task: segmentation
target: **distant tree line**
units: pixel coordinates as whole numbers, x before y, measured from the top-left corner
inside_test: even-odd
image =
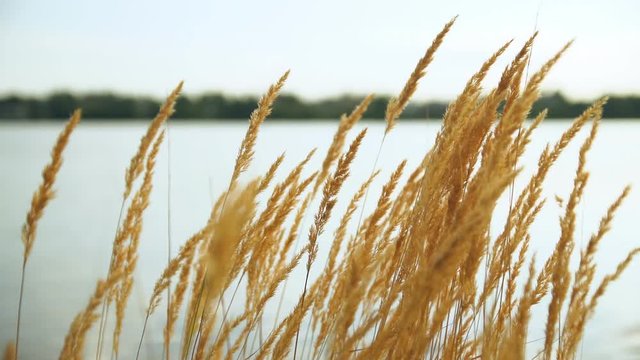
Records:
[[[125,96],[109,93],[101,93],[78,95],[65,92],[57,92],[41,98],[11,95],[0,98],[0,119],[15,120],[65,119],[77,107],[83,108],[84,119],[106,119],[119,120],[152,118],[160,107],[160,101],[154,98]],[[196,96],[182,96],[178,102],[174,119],[246,119],[256,105],[257,98],[250,96],[239,97],[227,96],[220,93],[209,93]],[[283,94],[277,101],[272,114],[271,119],[336,119],[342,114],[348,112],[362,100],[362,96],[347,95],[319,100],[308,101],[291,94]],[[534,107],[533,114],[548,108],[550,118],[570,118],[578,115],[591,103],[585,102],[572,102],[560,93],[553,93],[541,97]],[[611,96],[605,110],[605,118],[640,118],[640,96]],[[448,103],[440,101],[430,102],[411,102],[402,116],[407,118],[439,120],[443,117]],[[389,96],[377,96],[370,106],[365,117],[372,119],[383,119]]]

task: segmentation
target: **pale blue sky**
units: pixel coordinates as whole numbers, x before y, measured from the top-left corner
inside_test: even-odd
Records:
[[[416,96],[421,99],[450,98],[459,92],[467,79],[493,51],[510,38],[517,40],[507,55],[511,56],[533,31],[537,12],[540,35],[534,49],[532,65],[533,70],[567,41],[575,37],[577,42],[545,82],[545,90],[560,89],[572,97],[589,98],[605,93],[640,93],[639,47],[640,33],[640,0],[583,1],[573,0],[544,1],[488,0],[417,1],[339,0],[307,1],[276,0],[262,1],[181,1],[119,0],[101,1],[79,0],[0,0],[0,94],[14,92],[43,94],[59,88],[75,91],[111,90],[130,94],[165,95],[179,80],[184,79],[187,94],[219,89],[232,94],[260,93],[286,69],[293,70],[286,89],[310,99],[344,93],[395,93],[400,89],[417,60],[445,22],[458,13],[459,19],[439,52]],[[498,68],[486,84],[496,80]]]

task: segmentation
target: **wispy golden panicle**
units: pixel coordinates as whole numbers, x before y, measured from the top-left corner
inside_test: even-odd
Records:
[[[196,262],[196,273],[192,288],[191,299],[187,312],[181,352],[183,357],[189,356],[192,346],[200,341],[205,341],[202,346],[206,346],[209,339],[200,339],[201,332],[208,323],[215,320],[216,313],[211,305],[214,300],[218,301],[229,283],[230,273],[238,255],[238,247],[246,233],[251,220],[255,213],[257,191],[262,180],[258,177],[242,188],[231,192],[228,199],[229,205],[226,210],[221,213],[219,218],[208,224],[204,231],[205,240],[202,244],[200,257]]]
[[[274,359],[282,359],[287,358],[290,351],[290,345],[295,335],[300,328],[302,321],[310,307],[313,298],[315,297],[317,288],[316,289],[317,283],[314,283],[305,296],[300,297],[300,298],[294,309],[288,317],[283,320],[285,324],[284,332],[280,337],[278,342],[275,344],[272,357]],[[294,358],[296,357],[294,349]]]
[[[444,120],[444,127],[450,127],[449,123],[466,116],[473,108],[476,102],[470,100],[477,97],[481,89],[481,85],[488,72],[498,59],[506,50],[512,42],[512,40],[507,42],[491,55],[492,56],[483,63],[481,67],[467,82],[462,92],[448,108]],[[477,114],[480,116],[470,116],[470,121],[476,123],[482,122],[485,118],[484,114]],[[493,111],[491,111],[491,116],[495,115]],[[491,106],[488,107],[493,110]],[[475,150],[473,147],[471,150]],[[463,140],[464,138],[459,139]]]
[[[527,41],[504,71],[501,77],[497,90],[497,92],[505,96],[505,102],[503,110],[503,113],[508,113],[513,105],[516,103],[521,93],[521,86],[522,80],[526,75],[526,70],[528,66],[533,44],[538,34],[536,31]]]
[[[247,321],[247,314],[246,310],[244,314],[233,318],[227,321],[222,325],[222,329],[219,329],[213,343],[209,348],[207,357],[203,357],[204,351],[199,358],[197,353],[194,359],[200,359],[204,358],[211,359],[221,359],[223,354],[222,348],[225,343],[227,344],[227,350],[226,359],[231,359],[233,354],[237,349],[244,339],[247,339],[244,332],[238,337],[233,345],[229,345],[229,337],[230,333],[244,322]]]
[[[123,270],[137,254],[137,245],[132,246],[137,241],[142,228],[141,218],[149,203],[149,199],[152,188],[153,167],[155,166],[155,158],[158,153],[160,145],[164,137],[164,130],[159,137],[155,140],[152,150],[148,158],[143,159],[146,169],[145,176],[142,184],[137,190],[125,215],[124,220],[117,230],[112,247],[112,257],[109,269],[109,274],[119,268]],[[113,297],[113,292],[109,298]]]
[[[503,333],[507,324],[507,319],[511,316],[512,310],[515,305],[515,300],[516,280],[525,261],[525,256],[528,250],[529,239],[526,237],[520,249],[519,255],[505,276],[506,280],[506,284],[502,290],[504,292],[503,301],[498,311],[497,319],[492,326],[492,328],[495,332],[495,336],[487,335],[490,340],[494,339],[498,339],[499,335]],[[491,348],[489,352],[490,354],[496,351]],[[511,259],[507,260],[511,263]]]
[[[81,119],[81,110],[75,110],[58,137],[54,146],[51,152],[51,162],[46,165],[42,173],[42,182],[34,193],[31,202],[31,206],[27,214],[26,220],[22,228],[22,241],[24,245],[24,249],[23,262],[26,263],[35,240],[38,221],[42,216],[47,205],[55,195],[53,188],[58,173],[62,165],[63,159],[62,155],[69,141],[70,136]]]
[[[499,124],[496,134],[500,134],[504,131],[507,135],[521,127],[529,112],[533,104],[538,98],[540,94],[540,85],[553,67],[573,43],[569,42],[540,68],[531,78],[527,84],[524,91],[520,97],[511,101],[507,100],[504,111],[502,120]],[[513,85],[512,92],[514,99],[519,93],[516,89],[515,84],[519,84],[520,80],[524,73],[527,64],[523,61],[519,66],[520,69],[515,77],[516,81],[511,82]]]
[[[258,351],[256,355],[256,360],[262,360],[266,359],[275,343],[278,338],[282,337],[282,333],[295,315],[295,310],[283,320],[277,326],[271,333],[264,342]],[[300,305],[300,302],[297,304]],[[273,356],[270,358],[274,358]]]
[[[121,215],[124,209],[125,202],[133,189],[134,183],[144,170],[148,156],[148,152],[154,141],[157,137],[158,132],[162,126],[173,113],[176,101],[182,89],[183,82],[180,82],[167,98],[157,114],[148,127],[146,132],[142,137],[137,151],[131,159],[130,163],[125,173],[125,188],[122,201]],[[117,262],[120,266],[124,258],[125,254],[129,252],[125,247],[125,243],[130,237],[133,231],[137,229],[141,230],[141,225],[135,225],[137,215],[140,211],[132,211],[132,207],[140,207],[140,200],[133,199],[122,225],[119,223],[117,228],[112,247],[112,253],[109,268],[109,273],[113,272]],[[106,298],[103,309],[99,333],[98,352],[101,352],[104,330],[105,318],[108,314],[110,303],[115,298],[115,293],[114,289],[109,289],[110,293]],[[146,187],[150,187],[149,183]]]
[[[289,232],[285,240],[279,253],[278,267],[280,267],[283,263],[290,249],[294,242],[298,237],[303,218],[311,202],[311,193],[308,193],[296,212],[293,222],[289,228]]]
[[[515,315],[511,322],[509,330],[503,338],[499,349],[497,351],[499,358],[505,360],[514,358],[517,359],[525,359],[525,347],[527,339],[527,335],[529,322],[531,316],[530,309],[533,304],[534,295],[533,292],[533,283],[535,275],[535,255],[531,260],[529,267],[529,274],[521,297],[519,301]]]
[[[126,200],[132,190],[134,182],[144,170],[144,164],[148,149],[152,144],[158,132],[162,126],[175,111],[175,105],[183,86],[182,80],[170,94],[165,102],[161,107],[158,113],[149,126],[145,134],[141,139],[137,152],[131,159],[130,164],[125,173],[125,190],[123,196]]]
[[[551,69],[572,45],[574,41],[572,40],[564,45],[560,50],[539,69],[531,78],[527,85],[524,96],[526,93],[538,88],[544,79]]]
[[[286,189],[293,186],[298,180],[303,169],[315,152],[315,149],[308,153],[307,157],[302,161],[288,174],[286,178],[275,186],[268,199],[264,210],[252,224],[246,239],[243,243],[239,255],[242,260],[248,252],[252,250],[254,244],[258,239],[262,232],[265,231],[267,226],[277,212],[281,198],[285,195]],[[260,191],[266,187],[264,184],[271,176],[271,167],[263,179],[258,190]],[[236,267],[240,267],[244,263],[237,263]],[[280,162],[279,158],[276,163]]]
[[[407,161],[403,160],[397,167],[391,176],[388,182],[383,186],[381,194],[376,207],[371,217],[365,232],[365,237],[364,239],[368,246],[372,246],[372,238],[379,233],[379,222],[387,213],[391,206],[392,196],[398,182],[404,171]]]
[[[535,208],[541,194],[543,183],[551,167],[556,161],[564,150],[586,123],[588,121],[597,117],[601,114],[606,98],[597,101],[572,122],[571,126],[563,133],[558,141],[551,147],[547,147],[540,156],[538,162],[538,166],[534,174],[518,197],[513,207],[513,214],[519,213],[518,218],[523,219],[529,216],[531,210]],[[522,154],[522,149],[513,150]],[[527,142],[523,140],[523,146]],[[527,138],[531,135],[527,133]],[[541,115],[545,115],[544,111]],[[519,143],[516,148],[520,146]]]
[[[478,160],[482,157],[479,150],[483,145],[485,140],[490,134],[490,128],[500,117],[498,113],[500,105],[504,100],[504,109],[508,108],[517,96],[518,91],[512,91],[520,88],[520,76],[525,68],[528,51],[532,41],[533,36],[524,46],[508,67],[503,71],[499,85],[495,88],[485,97],[481,97],[481,84],[490,69],[511,43],[511,41],[506,43],[492,55],[470,79],[462,92],[447,109],[443,122],[443,145],[451,141],[464,142],[464,145],[454,145],[449,148],[453,149],[451,156],[460,159],[466,159],[466,164],[456,176],[463,182],[463,176],[469,177],[472,173]],[[488,151],[489,146],[483,148]]]
[[[349,116],[342,115],[337,131],[334,135],[333,140],[328,150],[322,165],[322,168],[316,180],[313,191],[313,194],[315,194],[328,175],[331,167],[338,158],[339,157],[345,142],[346,137],[355,124],[362,118],[373,98],[373,94],[370,94],[355,108]]]
[[[127,211],[124,222],[117,232],[114,240],[112,254],[112,261],[110,265],[109,272],[110,273],[119,269],[124,272],[125,280],[118,291],[112,290],[110,297],[115,297],[117,302],[116,313],[116,328],[113,334],[119,334],[122,323],[127,300],[133,284],[133,276],[137,263],[139,239],[141,234],[143,222],[142,217],[144,212],[149,205],[152,188],[152,181],[157,157],[166,132],[162,131],[153,142],[151,150],[147,157],[144,159],[145,172],[142,184],[135,194]],[[118,337],[114,335],[114,348],[117,345]]]
[[[196,359],[204,359],[204,352],[210,340],[211,336],[215,323],[215,313],[209,311],[205,311],[202,321],[204,325],[200,325],[200,329],[195,348],[193,357]]]
[[[338,227],[334,233],[334,239],[331,246],[325,267],[322,274],[317,281],[319,282],[318,301],[315,302],[313,310],[313,317],[314,323],[319,321],[326,297],[327,297],[331,283],[335,276],[335,269],[337,258],[342,246],[343,241],[347,233],[347,227],[353,215],[357,209],[359,201],[363,198],[368,188],[379,173],[379,171],[375,171],[360,187],[358,191],[353,196],[344,214],[341,219]]]
[[[505,240],[510,239],[511,229],[515,232],[520,231],[528,226],[536,215],[535,209],[539,209],[542,186],[550,168],[555,162],[566,147],[588,120],[598,117],[601,112],[605,99],[601,99],[582,113],[560,137],[553,147],[545,149],[540,156],[538,163],[538,168],[516,200],[508,219],[507,223],[511,228],[503,232],[494,243],[494,254],[499,253],[495,250]],[[546,292],[546,290],[552,265],[549,261],[541,273],[537,289],[539,295]],[[492,262],[496,266],[490,265],[489,277],[490,281],[485,283],[485,290],[481,299],[483,299],[489,284],[495,284],[501,269],[497,264]],[[520,143],[516,143],[513,148],[515,153],[521,154],[531,133],[528,128]],[[541,119],[540,115],[530,127],[532,127]],[[544,111],[541,116],[545,115]]]
[[[16,357],[16,352],[15,343],[11,341],[7,343],[3,356],[3,360],[17,360]]]
[[[47,205],[55,196],[54,186],[57,175],[62,165],[63,159],[62,155],[69,141],[70,136],[79,122],[81,117],[81,112],[79,109],[74,111],[69,120],[58,136],[51,153],[51,160],[45,167],[42,172],[42,182],[32,196],[31,205],[22,228],[21,237],[24,247],[19,295],[19,299],[17,315],[15,345],[15,358],[19,356],[20,333],[22,306],[24,290],[26,265],[34,243],[36,236],[38,222],[43,215]]]
[[[523,131],[519,132],[516,138],[513,143],[513,148],[512,152],[514,153],[513,159],[518,159],[521,157],[530,141],[533,132],[546,118],[548,113],[548,109],[544,109],[534,118],[529,126]]]
[[[287,254],[292,242],[288,241],[283,244],[281,238],[284,238],[285,229],[283,227],[284,224],[289,215],[295,208],[299,202],[300,197],[309,185],[314,181],[317,176],[317,171],[301,181],[301,182],[291,189],[292,190],[284,199],[273,221],[269,226],[267,236],[276,240],[269,246],[262,248],[256,248],[257,251],[264,252],[264,257],[266,260],[267,265],[265,269],[270,269],[279,247],[281,248],[281,255]]]
[[[393,203],[393,194],[406,166],[407,161],[403,160],[391,175],[387,183],[383,185],[382,190],[375,209],[361,230],[362,236],[362,240],[359,245],[357,258],[355,259],[356,265],[359,269],[364,269],[372,266],[371,264],[377,261],[378,269],[371,268],[367,269],[368,274],[364,274],[364,284],[370,277],[370,272],[379,272],[384,273],[383,267],[385,262],[391,261],[392,256],[386,256],[382,254],[383,249],[387,247],[392,243],[389,238],[385,237],[383,231],[385,224],[392,220],[388,214],[392,207]],[[365,295],[363,301],[365,302],[373,300],[375,292],[382,290],[373,286],[369,288],[369,295]],[[382,275],[377,282],[381,287],[388,279]],[[393,224],[389,224],[388,227],[393,227]]]
[[[259,187],[257,191],[260,193],[264,191],[269,185],[273,179],[277,170],[281,164],[284,159],[285,155],[284,153],[279,156],[278,157],[270,167],[264,177],[263,177]]]
[[[219,220],[216,225],[210,241],[206,250],[206,255],[203,259],[207,265],[207,291],[210,295],[210,298],[216,298],[223,289],[223,285],[227,282],[227,276],[230,270],[234,260],[234,254],[255,209],[255,196],[258,186],[257,181],[253,181],[233,198],[227,211],[223,212]]]
[[[323,197],[318,211],[315,217],[314,223],[309,232],[309,255],[307,265],[307,271],[309,271],[311,264],[315,259],[317,252],[317,242],[318,236],[322,233],[334,206],[337,201],[337,195],[342,185],[348,176],[351,164],[355,157],[361,143],[367,131],[366,127],[358,135],[351,144],[348,151],[339,159],[336,170],[332,176],[326,181],[323,192]]]
[[[552,149],[547,158],[543,161],[541,156],[540,166],[544,165],[545,170],[558,158],[561,153],[587,122],[601,116],[604,106],[608,99],[605,97],[596,101],[590,106],[578,117],[574,121],[568,129],[563,133],[561,137]]]
[[[467,198],[459,207],[460,211],[456,216],[456,221],[444,223],[441,235],[437,233],[433,234],[434,228],[430,225],[446,215],[446,208],[435,213],[428,213],[423,216],[436,217],[434,220],[420,219],[424,223],[423,227],[414,229],[415,233],[410,235],[423,239],[427,236],[441,237],[433,240],[436,245],[424,255],[424,250],[418,248],[414,250],[423,256],[411,261],[418,262],[418,268],[408,275],[402,290],[403,296],[398,308],[402,310],[392,317],[386,326],[379,328],[378,337],[374,340],[372,350],[379,346],[386,347],[393,337],[406,335],[409,340],[413,334],[425,332],[424,339],[405,344],[412,347],[406,349],[401,346],[393,346],[394,350],[403,352],[394,356],[408,356],[413,352],[422,352],[435,335],[440,326],[436,325],[445,320],[447,312],[446,307],[453,304],[453,300],[441,303],[445,311],[437,311],[438,317],[434,317],[430,326],[426,320],[415,320],[415,313],[411,310],[417,308],[422,309],[434,303],[439,296],[448,296],[450,286],[457,277],[459,267],[465,264],[464,260],[469,256],[469,250],[472,243],[483,238],[487,231],[496,202],[515,174],[505,173],[489,179],[486,175],[478,174],[479,178],[485,180],[469,186]]]
[[[298,182],[300,172],[315,151],[314,148],[292,173],[296,173],[292,177],[288,176],[285,181],[277,185],[268,201],[266,209],[260,215],[257,220],[253,220],[248,227],[235,255],[235,259],[228,276],[227,287],[242,269],[241,279],[247,274],[246,306],[250,307],[249,303],[256,300],[263,282],[261,279],[268,280],[276,253],[284,235],[284,230],[282,226],[289,214],[295,207],[298,202],[300,195],[315,177],[315,173],[301,183]],[[282,195],[283,191],[288,186],[289,190],[278,205],[277,201]],[[250,255],[248,263],[245,259]]]
[[[457,17],[456,16],[446,24],[439,34],[436,37],[422,58],[418,62],[405,85],[398,96],[390,100],[387,107],[385,117],[386,123],[385,134],[391,131],[394,126],[398,118],[404,110],[413,94],[414,94],[417,88],[419,80],[426,74],[426,68],[432,61],[435,53],[444,40],[444,38],[453,25]]]
[[[219,327],[218,332],[213,340],[213,342],[207,351],[208,355],[204,356],[205,348],[207,344],[204,345],[200,354],[195,353],[194,359],[221,359],[223,354],[222,351],[223,344],[227,343],[227,350],[231,347],[229,339],[229,333],[235,329],[248,319],[244,314],[224,321]],[[203,335],[199,338],[204,338],[204,333],[209,329],[205,329],[202,333]],[[227,354],[227,358],[232,354],[228,351]],[[204,325],[207,326],[213,322],[209,321],[210,322]],[[208,343],[210,339],[204,339]]]
[[[101,280],[97,282],[94,292],[90,298],[86,307],[74,318],[66,335],[62,349],[59,358],[61,360],[66,360],[70,359],[79,360],[84,358],[83,353],[87,333],[98,318],[97,310],[110,290],[122,279],[123,273],[117,271],[110,274],[106,280]]]
[[[281,243],[284,232],[282,226],[299,201],[300,196],[315,178],[316,172],[298,184],[292,186],[280,205],[273,220],[267,227],[262,235],[264,240],[259,242],[253,250],[253,255],[251,260],[247,267],[249,274],[248,281],[249,283],[248,288],[259,283],[264,283],[264,281],[252,282],[258,278],[268,278],[268,274],[273,271],[272,266]],[[258,291],[259,286],[253,289]]]
[[[246,342],[246,337],[254,328],[261,317],[262,311],[266,302],[273,296],[277,287],[289,274],[297,265],[304,252],[303,250],[293,258],[291,263],[284,268],[279,270],[270,277],[270,283],[265,287],[266,291],[262,293],[253,301],[251,306],[245,306],[243,314],[229,320],[224,323],[224,328],[220,330],[218,335],[216,335],[216,340],[209,349],[207,358],[211,359],[220,358],[222,347],[225,341],[228,345],[230,333],[243,322],[247,321],[241,335],[237,337],[231,349],[227,345],[227,358],[230,358],[238,349],[244,340]]]
[[[599,285],[594,292],[589,303],[588,308],[588,316],[592,315],[599,299],[605,292],[608,286],[619,278],[625,270],[630,264],[640,253],[640,247],[632,249],[627,255],[626,258],[617,265],[615,272],[612,273],[605,276]]]
[[[193,337],[197,329],[197,322],[203,312],[202,300],[205,283],[205,270],[206,264],[203,264],[202,257],[208,244],[206,240],[200,243],[197,254],[198,258],[193,262],[192,269],[194,273],[189,301],[186,307],[186,311],[181,346],[181,357],[184,358],[188,357],[191,346],[193,343]]]
[[[402,227],[403,220],[401,219],[408,217],[410,212],[412,209],[424,175],[425,166],[428,156],[425,155],[419,165],[412,171],[393,203],[387,227],[382,238],[390,239],[393,231]],[[394,244],[396,247],[398,244]]]
[[[170,299],[170,305],[165,326],[163,332],[164,340],[164,344],[166,359],[169,360],[171,352],[170,351],[170,347],[171,339],[180,310],[182,306],[188,285],[189,278],[191,273],[193,260],[195,253],[195,248],[190,249],[181,266],[179,278],[174,290]]]
[[[505,69],[502,74],[499,82],[497,88],[498,92],[506,91],[510,86],[520,85],[519,83],[515,84],[512,82],[512,78],[520,65],[528,60],[528,56],[531,52],[534,41],[538,35],[537,30],[525,43],[509,65]]]
[[[161,145],[164,139],[165,132],[163,130],[154,141],[150,152],[145,162],[145,172],[142,185],[136,193],[133,201],[128,211],[133,213],[133,225],[130,234],[130,240],[126,250],[126,255],[122,257],[117,257],[118,262],[114,263],[114,267],[123,269],[124,274],[124,278],[116,294],[116,324],[114,330],[112,348],[117,357],[119,350],[119,340],[124,319],[127,302],[133,288],[134,278],[134,273],[137,265],[139,241],[143,224],[143,214],[150,202],[150,196],[152,189],[152,182],[156,160]]]
[[[571,354],[575,353],[582,337],[587,319],[590,315],[587,302],[587,296],[595,274],[596,265],[593,261],[599,242],[610,229],[610,225],[615,213],[629,193],[630,187],[627,186],[618,197],[610,206],[604,217],[601,220],[597,232],[592,235],[586,247],[581,253],[579,266],[574,276],[573,288],[570,297],[566,317],[561,335],[563,345],[559,352],[563,358],[569,358]]]
[[[244,268],[248,256],[252,257],[261,255],[255,252],[255,248],[259,241],[263,237],[263,233],[272,220],[279,208],[279,201],[285,194],[287,188],[294,185],[304,165],[300,163],[299,167],[290,173],[285,180],[277,184],[272,191],[267,201],[264,209],[257,218],[253,221],[241,242],[228,279],[230,282],[241,271],[248,271],[251,267],[256,265],[250,260],[247,265],[248,268]],[[264,184],[266,178],[260,181],[259,191],[265,187]],[[302,163],[306,163],[307,159]]]
[[[309,233],[307,246],[308,252],[305,281],[302,295],[299,304],[302,312],[292,319],[293,322],[301,321],[313,300],[307,299],[307,303],[304,302],[307,294],[307,285],[311,266],[316,258],[318,250],[318,237],[322,234],[337,200],[338,193],[344,182],[349,175],[351,163],[353,162],[361,143],[368,129],[364,128],[358,135],[351,144],[348,151],[339,158],[335,172],[327,180],[323,189],[323,196],[311,227]],[[285,345],[276,345],[276,351],[274,354],[284,354],[277,351],[288,351],[288,341]],[[299,333],[299,329],[295,330],[296,336],[294,358],[296,357]],[[282,340],[278,344],[285,344]],[[314,286],[319,284],[317,281]]]
[[[350,202],[345,213],[341,219],[340,223],[334,234],[334,241],[331,247],[326,268],[329,273],[333,272],[342,241],[346,235],[347,230],[347,226],[353,215],[357,209],[359,201],[361,200],[373,181],[378,175],[380,171],[375,171],[361,186],[357,192],[355,193]]]
[[[241,173],[245,171],[249,166],[254,154],[254,148],[259,130],[260,126],[271,113],[273,105],[278,95],[289,75],[288,69],[273,86],[272,84],[267,91],[258,102],[258,106],[251,114],[249,120],[249,125],[237,155],[236,160],[229,187],[230,191],[234,188]]]
[[[187,260],[193,257],[197,247],[203,238],[202,232],[198,232],[188,239],[180,249],[177,255],[169,261],[160,278],[156,282],[150,299],[150,303],[146,313],[151,314],[159,304],[162,292],[170,285],[170,280],[178,271],[184,267],[185,263],[189,262]]]
[[[626,186],[621,193],[610,206],[605,215],[601,220],[599,227],[596,233],[592,235],[586,248],[583,253],[584,261],[584,271],[592,261],[600,242],[604,236],[611,228],[611,224],[618,209],[631,192],[631,186]],[[581,267],[583,266],[583,262],[581,258]]]
[[[580,279],[582,276],[586,276],[588,280],[591,280],[589,270],[591,266],[596,266],[593,263],[593,258],[600,242],[606,233],[610,230],[612,221],[616,212],[626,198],[629,194],[631,189],[630,186],[626,186],[616,200],[612,203],[604,216],[601,220],[598,229],[596,233],[592,234],[586,248],[584,250],[581,255],[580,263],[576,277],[574,291],[578,291],[580,290],[577,284],[581,282]]]
[[[246,306],[243,314],[238,317],[238,320],[247,318],[249,320],[242,333],[236,340],[231,349],[227,353],[227,359],[238,350],[243,340],[256,326],[259,320],[262,316],[263,311],[267,301],[273,297],[277,288],[289,275],[298,264],[300,260],[307,250],[303,249],[293,256],[289,263],[273,272],[271,277],[269,277],[267,282],[263,288],[264,291],[257,295],[253,306]],[[217,343],[213,345],[211,353],[219,352],[223,343],[235,326],[235,324],[231,324],[225,331],[223,335],[219,337]]]
[[[563,304],[568,293],[570,282],[570,277],[569,260],[575,244],[574,236],[574,232],[576,225],[576,208],[583,194],[588,178],[588,174],[585,169],[586,163],[586,156],[592,145],[597,132],[600,117],[600,113],[595,115],[590,133],[580,148],[578,166],[574,180],[574,184],[565,208],[565,213],[560,221],[561,234],[554,250],[555,263],[551,275],[552,295],[550,303],[548,307],[547,320],[545,328],[544,358],[549,359],[552,355],[554,339],[555,339],[557,322],[560,317]]]
[[[271,195],[267,201],[265,208],[259,216],[257,220],[253,222],[245,240],[241,245],[238,254],[238,258],[233,267],[231,273],[232,279],[239,272],[244,263],[246,256],[250,255],[251,257],[245,270],[249,273],[248,279],[253,285],[254,275],[265,270],[261,266],[264,259],[267,254],[264,250],[277,245],[273,234],[277,232],[297,203],[300,194],[308,184],[301,187],[299,183],[299,178],[304,168],[315,152],[314,148],[307,155],[287,176],[284,180],[277,184],[274,188]]]

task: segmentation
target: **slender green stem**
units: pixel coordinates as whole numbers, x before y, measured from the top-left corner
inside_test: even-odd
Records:
[[[106,329],[106,322],[108,315],[110,305],[108,300],[109,296],[105,296],[102,306],[101,314],[101,318],[99,326],[98,342],[96,350],[96,360],[98,360],[101,358],[102,348],[104,340],[104,333]],[[117,237],[117,232],[120,227],[124,210],[126,198],[123,198],[122,201],[114,237]],[[112,271],[114,263],[114,254],[112,250],[109,269],[108,273],[109,275]]]
[[[146,330],[148,321],[150,314],[151,313],[147,312],[144,323],[141,335],[138,346],[136,354],[136,360],[138,360],[140,354],[141,348]]]
[[[17,315],[16,335],[15,338],[15,359],[17,360],[19,355],[19,341],[20,335],[21,315],[23,299],[24,283],[25,279],[26,265],[27,260],[26,257],[23,260],[21,275],[21,282],[19,294],[18,310]]]
[[[356,237],[358,235],[362,222],[366,204],[370,188],[371,187],[367,187],[363,200],[358,222],[356,233]],[[385,132],[380,143],[378,151],[371,171],[370,178],[374,173],[376,168],[386,139],[387,133]]]
[[[197,312],[200,307],[200,304],[203,298],[202,295],[205,290],[204,286],[207,279],[207,271],[205,268],[205,275],[199,289],[195,309],[196,313],[195,313],[193,318],[189,322],[188,331],[188,335],[185,346],[187,350],[185,357],[189,357],[189,353],[191,352],[193,330],[198,320],[198,316]],[[194,348],[195,351],[195,345],[198,340],[200,335],[199,331],[201,327],[202,316],[200,318],[199,329],[196,334],[196,338],[193,342]],[[203,313],[204,315],[204,308]]]
[[[301,358],[305,359],[305,352],[307,345],[312,322],[312,316],[309,316],[309,318],[307,326],[305,335],[303,339],[303,344],[301,354]]]
[[[167,266],[170,264],[172,251],[171,252],[172,244],[171,237],[172,233],[171,220],[171,149],[170,133],[169,132],[170,128],[168,118],[165,124],[166,129],[167,153],[167,225]],[[167,310],[166,315],[168,320],[170,316],[171,302],[171,279],[169,277],[167,289]],[[164,356],[162,358],[170,359],[170,340],[163,347]]]
[[[232,297],[228,306],[225,306],[225,311],[224,311],[222,320],[216,336],[214,340],[214,344],[216,343],[222,331],[223,327],[226,322],[227,317],[240,285],[240,284],[244,277],[246,273],[246,269],[242,272],[241,276],[237,282],[236,286],[232,295]],[[222,293],[219,299],[218,304],[214,312],[215,313],[217,313],[219,307],[222,302],[223,296],[222,298]]]
[[[301,309],[304,309],[304,305],[305,297],[306,296],[308,283],[310,268],[307,268],[307,270],[305,278],[304,288],[301,301]],[[299,325],[296,331],[296,337],[295,341],[294,350],[293,360],[297,359],[296,358],[299,335],[300,326],[299,328]]]

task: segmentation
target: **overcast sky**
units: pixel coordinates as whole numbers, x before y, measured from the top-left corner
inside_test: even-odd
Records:
[[[45,94],[58,88],[76,92],[108,90],[130,94],[164,95],[180,80],[184,78],[186,93],[220,90],[233,94],[260,93],[289,67],[292,73],[286,89],[310,99],[346,93],[396,93],[434,36],[451,17],[459,15],[457,23],[441,48],[416,96],[420,99],[446,99],[458,94],[467,79],[491,53],[507,40],[514,38],[516,42],[485,85],[494,85],[499,71],[536,27],[541,32],[533,51],[532,71],[570,39],[575,38],[577,42],[550,75],[544,86],[547,90],[559,89],[573,98],[591,98],[606,93],[640,93],[640,20],[640,0],[586,0],[465,0],[438,1],[420,0],[326,0],[316,1],[296,0],[243,1],[195,0],[180,1],[138,0],[0,0],[0,93]]]

